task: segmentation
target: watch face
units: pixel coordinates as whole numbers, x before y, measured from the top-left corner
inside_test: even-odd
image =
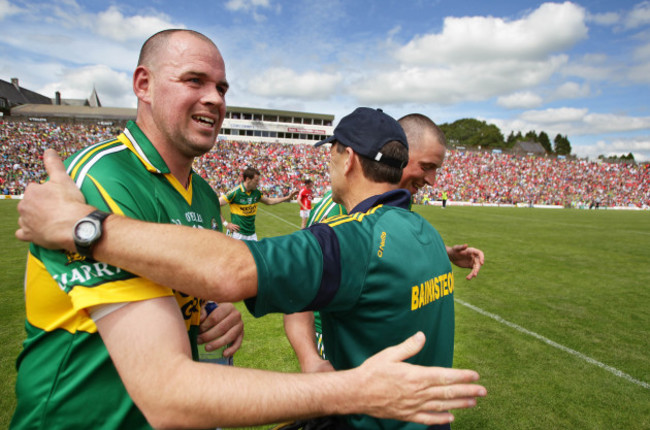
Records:
[[[91,241],[95,236],[97,232],[97,226],[91,221],[85,221],[78,224],[75,232],[78,239],[83,242]]]

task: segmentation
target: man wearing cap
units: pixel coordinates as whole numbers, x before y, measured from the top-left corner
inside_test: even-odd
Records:
[[[431,119],[424,115],[413,113],[400,118],[399,122],[407,137],[409,148],[409,162],[403,170],[398,187],[406,189],[414,196],[421,187],[434,185],[437,173],[444,161],[446,150],[446,140],[443,132]],[[314,372],[331,370],[323,344],[320,316],[318,312],[307,312],[284,315],[284,327],[288,338],[295,351],[303,372]],[[449,260],[458,267],[472,269],[465,278],[469,280],[477,276],[484,261],[484,255],[481,250],[463,245],[446,246]],[[345,214],[345,207],[332,201],[331,189],[312,210],[308,226],[320,222],[332,216]]]
[[[197,296],[220,301],[245,300],[249,311],[258,317],[271,312],[288,313],[321,309],[325,344],[330,361],[337,371],[355,368],[386,347],[402,341],[417,332],[426,332],[428,337],[422,349],[407,361],[424,366],[452,367],[454,335],[454,279],[444,243],[435,229],[419,215],[409,210],[410,192],[396,188],[408,159],[407,139],[399,123],[379,110],[359,108],[341,120],[332,137],[316,145],[331,143],[330,174],[334,200],[344,205],[349,213],[286,236],[267,238],[257,242],[240,242],[210,231],[144,223],[111,215],[104,220],[105,233],[95,244],[93,250],[95,258]],[[93,208],[56,196],[56,184],[30,185],[23,201],[17,237],[52,247],[74,248],[69,232],[76,220]],[[425,425],[376,418],[366,415],[347,415],[336,418],[338,428],[374,429],[379,428],[422,429]],[[437,407],[446,410],[475,405],[474,395],[485,395],[485,389],[464,385],[441,390],[439,396],[452,398]],[[46,207],[56,218],[41,216]],[[74,192],[68,187],[64,197]]]

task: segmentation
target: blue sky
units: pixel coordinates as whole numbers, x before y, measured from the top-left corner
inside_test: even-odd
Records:
[[[310,0],[148,1],[0,0],[0,79],[19,78],[21,86],[51,97],[59,90],[64,98],[86,98],[95,86],[104,106],[136,107],[130,81],[141,44],[153,33],[164,28],[190,28],[204,33],[215,41],[224,55],[231,88],[226,99],[229,105],[292,110],[334,114],[337,120],[358,106],[380,107],[395,117],[412,112],[424,113],[440,124],[463,118],[475,118],[496,124],[506,136],[512,131],[546,131],[552,139],[559,133],[568,137],[577,156],[595,158],[600,154],[634,154],[637,161],[650,161],[650,1],[597,0],[566,2],[459,0],[454,1],[394,0]]]

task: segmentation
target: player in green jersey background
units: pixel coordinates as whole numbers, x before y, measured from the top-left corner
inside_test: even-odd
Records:
[[[230,209],[231,219],[230,224],[224,220],[224,226],[230,231],[233,238],[244,240],[257,240],[255,228],[255,220],[259,202],[268,205],[273,205],[284,202],[290,201],[298,192],[294,190],[284,197],[266,197],[258,188],[260,178],[260,174],[259,170],[249,166],[242,173],[242,177],[243,181],[239,185],[220,197],[219,200],[222,206],[228,204]]]

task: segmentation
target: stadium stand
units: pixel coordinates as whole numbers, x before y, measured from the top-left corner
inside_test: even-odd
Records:
[[[443,189],[450,195],[448,204],[529,205],[548,205],[562,207],[588,208],[597,199],[602,207],[637,208],[649,209],[650,205],[650,170],[647,165],[596,162],[584,160],[560,159],[501,153],[452,150],[448,154],[443,169],[439,172],[435,188],[423,189],[416,197],[416,203],[435,202]],[[328,152],[310,145],[228,140],[220,140],[210,152],[196,161],[195,170],[208,181],[219,194],[239,183],[241,171],[248,165],[256,166],[262,174],[262,187],[270,197],[285,195],[291,187],[296,188],[303,179],[308,177],[314,180],[314,195],[323,195],[329,186]],[[109,138],[118,132],[115,127],[96,124],[69,124],[65,123],[0,121],[0,191],[6,195],[20,195],[29,181],[40,181],[46,177],[40,160],[44,149],[52,147],[65,156],[86,145]]]

